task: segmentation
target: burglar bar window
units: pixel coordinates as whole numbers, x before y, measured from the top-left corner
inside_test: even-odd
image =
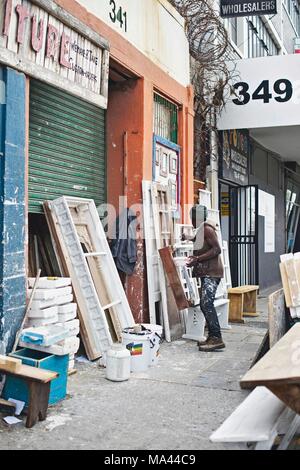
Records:
[[[248,23],[248,57],[260,57],[267,56],[278,55],[279,49],[274,41],[271,36],[264,23],[259,16],[254,16],[247,19]]]
[[[168,140],[176,144],[178,143],[178,107],[173,103],[164,98],[158,94],[154,94],[154,133],[159,136]]]

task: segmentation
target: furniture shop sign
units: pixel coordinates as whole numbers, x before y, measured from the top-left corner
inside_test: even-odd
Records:
[[[249,132],[246,130],[241,131],[237,130],[227,130],[219,133],[220,141],[219,175],[221,179],[241,185],[247,185],[249,181],[249,175],[248,168],[249,164],[250,146]]]
[[[224,97],[226,104],[218,120],[218,130],[231,129],[250,129],[270,127],[293,126],[300,125],[300,54],[287,55],[247,59],[228,62],[228,66],[232,71],[233,78],[226,89]]]
[[[108,43],[100,36],[89,29],[82,23],[57,6],[52,0],[36,0],[23,2],[14,0],[0,0],[0,61],[29,75],[72,93],[104,108],[107,108],[107,93],[109,60]]]
[[[276,0],[220,0],[220,16],[223,18],[241,17],[245,16],[264,15],[275,15],[277,12],[277,7]]]

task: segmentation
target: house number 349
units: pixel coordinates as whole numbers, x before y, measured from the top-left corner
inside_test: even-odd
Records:
[[[127,32],[127,12],[121,7],[123,6],[118,6],[115,0],[110,0],[109,4],[110,6],[110,19],[114,24],[119,23],[119,27]]]
[[[260,100],[267,105],[272,99],[280,103],[288,102],[292,98],[293,94],[293,85],[289,80],[285,79],[280,79],[271,84],[269,80],[263,80],[257,88],[257,89],[252,92],[248,83],[246,82],[242,82],[236,83],[233,87],[238,98],[233,99],[233,103],[240,106],[248,104],[251,100]]]

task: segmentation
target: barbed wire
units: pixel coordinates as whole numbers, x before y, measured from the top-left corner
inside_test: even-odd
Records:
[[[230,83],[234,78],[235,68],[232,61],[229,68],[228,60],[232,50],[228,33],[218,13],[214,8],[211,0],[169,0],[184,18],[186,22],[186,33],[189,43],[192,60],[191,67],[191,81],[194,88],[195,101],[194,105],[195,113],[195,154],[194,163],[195,177],[205,181],[206,175],[206,168],[209,161],[218,159],[218,145],[212,145],[212,132],[218,139],[217,119],[231,94]]]

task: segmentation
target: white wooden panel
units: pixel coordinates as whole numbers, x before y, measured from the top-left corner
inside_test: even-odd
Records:
[[[151,209],[151,182],[143,181],[143,204],[144,226],[144,233],[146,248],[147,281],[148,283],[148,298],[149,302],[150,324],[156,324],[156,313],[155,304],[161,301],[161,294],[159,280],[159,265],[158,267],[159,256],[156,243],[156,239],[154,226],[153,213]]]
[[[210,440],[213,442],[257,442],[268,441],[277,428],[279,420],[285,409],[285,405],[265,387],[257,387],[241,404],[230,416],[215,433],[211,435]]]

